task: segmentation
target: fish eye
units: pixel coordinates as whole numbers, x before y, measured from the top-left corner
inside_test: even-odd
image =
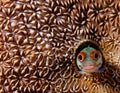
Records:
[[[98,57],[98,54],[96,52],[94,56],[97,60]]]
[[[99,52],[95,51],[91,52],[91,55],[90,55],[93,60],[97,61],[99,57]]]
[[[85,58],[85,53],[84,52],[80,52],[78,55],[78,58],[80,62],[83,62]]]

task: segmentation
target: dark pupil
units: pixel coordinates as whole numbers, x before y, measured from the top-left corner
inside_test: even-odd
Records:
[[[98,58],[98,54],[96,52],[95,57],[96,58]]]
[[[79,59],[82,60],[82,56],[80,54]]]

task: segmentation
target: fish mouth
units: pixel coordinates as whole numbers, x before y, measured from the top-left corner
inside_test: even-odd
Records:
[[[85,64],[83,68],[83,71],[90,73],[96,72],[99,68],[101,65],[100,64],[94,65],[96,64]]]
[[[96,66],[92,65],[85,65],[84,68],[84,70],[91,70],[96,68]]]

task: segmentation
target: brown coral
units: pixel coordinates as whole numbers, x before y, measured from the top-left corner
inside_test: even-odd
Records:
[[[119,54],[120,48],[120,15],[120,0],[59,0],[0,0],[0,93],[8,93],[8,92],[12,93],[16,92],[17,93],[60,93],[58,92],[65,93],[97,93],[120,93],[120,68],[119,70],[120,62],[120,52]],[[80,40],[84,39],[91,39],[98,42],[103,51],[105,58],[106,67],[104,72],[100,74],[86,75],[81,75],[75,71],[72,63],[74,60],[74,49]]]

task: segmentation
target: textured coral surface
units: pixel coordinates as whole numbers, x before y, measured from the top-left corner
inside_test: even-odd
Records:
[[[120,93],[120,0],[0,0],[0,93]],[[106,67],[104,72],[98,74],[88,75],[81,75],[75,71],[74,62],[74,49],[79,42],[79,41],[85,39],[90,39],[95,41],[99,43],[104,55]]]

